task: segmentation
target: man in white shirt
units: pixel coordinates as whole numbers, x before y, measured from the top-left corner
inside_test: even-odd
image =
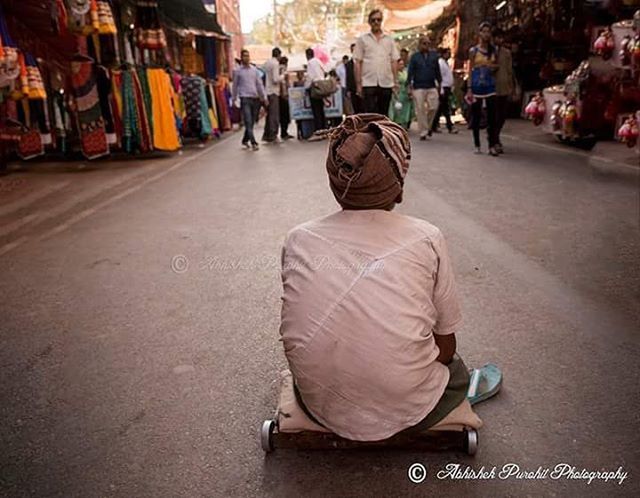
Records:
[[[272,58],[267,61],[264,65],[264,69],[266,77],[266,81],[265,88],[269,102],[267,112],[267,117],[262,140],[266,142],[274,142],[277,137],[279,129],[279,120],[280,112],[279,107],[280,87],[284,77],[280,70],[280,64],[279,60],[281,53],[280,48],[276,47],[272,49]]]
[[[393,89],[398,89],[397,80],[397,61],[399,57],[398,49],[393,38],[383,33],[382,27],[383,15],[381,10],[375,9],[369,13],[368,20],[371,27],[371,31],[360,36],[357,40],[353,57],[355,61],[355,73],[357,88],[357,93],[364,99],[364,111],[368,113],[377,113],[387,116]]]
[[[439,106],[433,121],[432,128],[432,132],[438,132],[440,117],[445,116],[446,124],[449,133],[456,134],[458,133],[453,124],[451,118],[451,114],[450,99],[454,83],[453,74],[448,62],[451,56],[450,48],[440,48],[439,66],[442,80],[441,85],[439,101]]]
[[[324,111],[324,98],[312,98],[310,90],[313,82],[325,79],[325,72],[320,61],[315,56],[313,49],[309,48],[305,51],[308,62],[307,65],[307,71],[305,79],[305,89],[309,92],[309,96],[314,119],[314,125],[315,131],[326,129],[326,123]]]

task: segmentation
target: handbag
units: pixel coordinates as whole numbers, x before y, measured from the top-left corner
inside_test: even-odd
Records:
[[[311,98],[318,99],[327,97],[331,95],[337,91],[337,87],[336,82],[331,78],[322,80],[314,81],[311,86],[310,91]]]

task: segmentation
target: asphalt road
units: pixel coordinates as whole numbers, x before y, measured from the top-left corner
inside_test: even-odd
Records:
[[[278,338],[280,294],[279,253],[284,234],[296,224],[337,210],[324,173],[325,142],[265,145],[258,153],[241,150],[237,133],[209,148],[154,160],[57,165],[34,165],[0,179],[0,489],[2,496],[119,497],[198,496],[638,496],[640,492],[640,343],[640,253],[638,184],[594,173],[583,156],[509,140],[503,157],[473,156],[467,131],[457,136],[439,135],[429,142],[415,141],[401,212],[425,218],[440,227],[447,237],[462,295],[465,323],[458,335],[460,352],[469,366],[494,361],[504,369],[504,391],[476,409],[484,421],[478,454],[473,458],[460,453],[424,454],[408,451],[364,452],[277,452],[265,458],[256,435],[260,424],[275,409],[279,373],[286,365]],[[446,480],[436,476],[449,462],[486,470],[513,462],[529,472],[564,462],[587,471],[627,471],[623,483],[571,479]],[[414,461],[428,466],[428,477],[421,485],[409,482],[406,471]]]

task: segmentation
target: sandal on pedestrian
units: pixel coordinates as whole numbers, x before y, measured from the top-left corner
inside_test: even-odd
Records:
[[[458,130],[456,128],[452,128],[448,130],[449,134],[458,134]]]
[[[474,152],[474,154],[482,154],[482,151],[480,147],[475,147]]]
[[[500,154],[499,153],[496,148],[497,147],[490,147],[489,152],[490,155],[496,157]]]
[[[490,398],[498,393],[502,384],[502,371],[494,364],[489,363],[478,369],[474,369],[470,370],[470,379],[469,388],[467,394],[467,398],[471,405],[474,405],[485,400]]]
[[[504,150],[502,145],[501,144],[497,144],[495,147],[495,148],[499,154],[504,154]]]

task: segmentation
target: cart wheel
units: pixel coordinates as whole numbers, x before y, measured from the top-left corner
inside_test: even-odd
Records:
[[[274,450],[272,442],[272,436],[275,425],[275,421],[273,419],[269,419],[264,421],[261,427],[260,434],[261,448],[267,453],[268,453]]]
[[[478,432],[474,429],[465,429],[466,437],[464,444],[464,449],[468,455],[475,455],[477,451],[478,445]]]

